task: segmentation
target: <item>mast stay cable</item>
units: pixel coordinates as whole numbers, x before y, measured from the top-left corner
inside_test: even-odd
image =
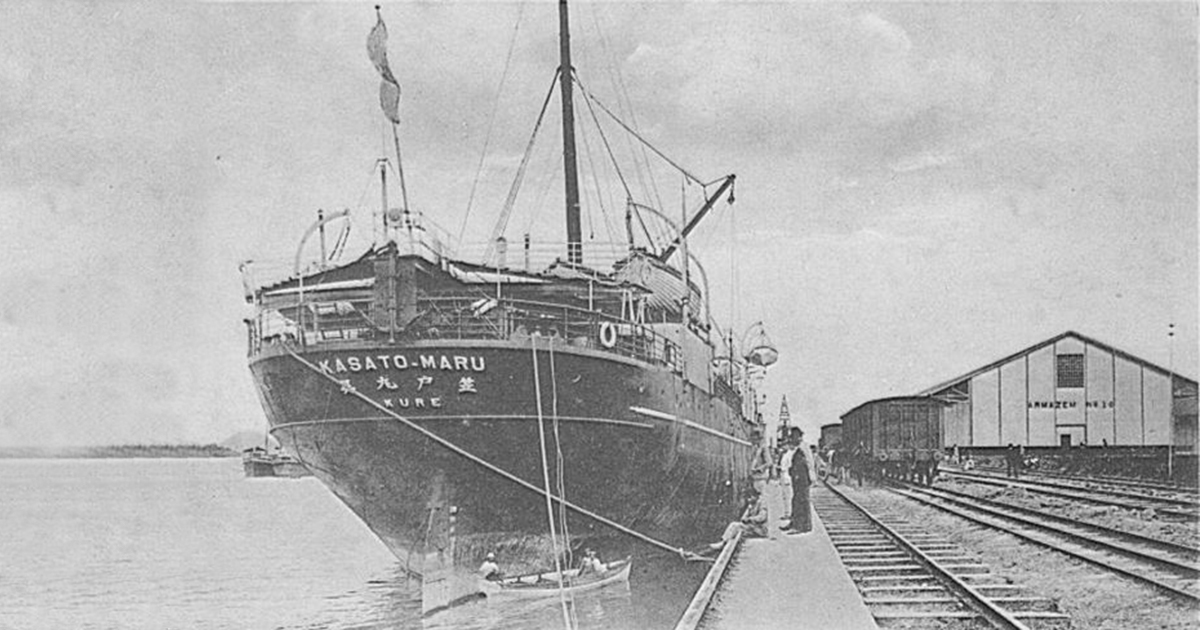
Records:
[[[548,105],[553,94],[554,88],[560,77],[560,72],[556,71],[552,80],[550,88],[545,98],[516,174],[501,211],[491,237],[488,242],[484,258],[485,263],[489,262],[494,254],[496,241],[504,232],[515,204],[516,198],[524,179],[535,142],[546,113]]]
[[[460,249],[476,193],[484,162],[486,158],[495,127],[495,122],[504,86],[507,80],[509,73],[517,36],[523,15],[525,4],[521,2],[518,6],[518,13],[514,27],[499,84],[490,114],[484,143],[472,184],[467,205],[457,238],[455,248]]]
[[[607,187],[602,186],[593,155],[589,134],[581,132],[580,136],[582,140],[586,161],[591,174],[596,201],[600,208],[609,242],[614,240],[612,224],[605,200],[605,192]],[[593,213],[588,212],[590,235],[594,240]],[[602,140],[603,140],[603,130],[598,130]],[[608,203],[612,203],[611,196]]]
[[[704,182],[667,156],[617,116],[601,101],[589,94],[589,98],[595,99],[597,105],[611,118],[631,135],[652,151],[667,163],[693,182],[702,186],[706,185]],[[581,84],[581,89],[587,93],[587,90]]]
[[[601,27],[599,13],[593,6],[591,13],[593,20],[593,24],[602,48],[606,54],[605,59],[605,67],[617,97],[618,106],[623,113],[627,111],[635,128],[639,126],[634,108],[627,88],[619,70],[614,68],[613,60],[615,56],[612,51],[605,29]],[[649,199],[652,195],[659,208],[665,207],[645,147],[640,147],[640,151],[635,149],[627,136],[626,141],[632,156],[635,167],[635,173],[644,193]],[[643,164],[645,169],[645,178],[642,173]],[[649,179],[649,186],[645,183]]]

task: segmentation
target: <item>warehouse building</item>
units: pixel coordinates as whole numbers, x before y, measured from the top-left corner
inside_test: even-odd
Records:
[[[1032,447],[1087,446],[1139,447],[1163,447],[1173,443],[1176,453],[1197,453],[1197,381],[1070,330],[980,368],[917,393],[917,397],[928,397],[945,403],[942,414],[942,447],[996,448],[1014,444]]]

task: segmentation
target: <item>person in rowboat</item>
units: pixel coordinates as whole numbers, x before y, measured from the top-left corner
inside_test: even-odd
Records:
[[[498,564],[496,562],[496,557],[494,553],[490,552],[486,556],[485,560],[481,565],[479,569],[479,574],[483,579],[491,581],[498,581],[503,577]]]
[[[607,570],[607,565],[598,558],[594,550],[589,548],[585,550],[585,555],[581,563],[579,575],[594,574],[604,574]]]

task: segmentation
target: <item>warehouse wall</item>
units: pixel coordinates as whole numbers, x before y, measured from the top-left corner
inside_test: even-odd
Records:
[[[1087,392],[1086,424],[1089,444],[1102,444],[1105,439],[1111,445],[1116,445],[1116,436],[1114,398],[1114,358],[1111,353],[1089,345],[1085,350],[1085,363]]]
[[[1052,446],[1058,444],[1055,409],[1051,406],[1030,404],[1034,401],[1056,401],[1057,397],[1054,384],[1055,369],[1054,360],[1055,355],[1053,347],[1047,347],[1025,356],[1028,384],[1028,394],[1026,402],[1026,411],[1029,428],[1029,441],[1025,444],[1033,446]]]
[[[963,447],[971,445],[970,430],[970,401],[950,405],[943,410],[943,432],[943,447],[950,448],[957,445]]]
[[[1009,443],[1043,447],[1059,446],[1066,437],[1074,446],[1083,442],[1096,447],[1106,441],[1111,446],[1160,446],[1170,441],[1171,393],[1167,375],[1074,337],[1067,337],[971,377],[967,385],[968,401],[947,406],[942,417],[944,446],[1004,447]]]

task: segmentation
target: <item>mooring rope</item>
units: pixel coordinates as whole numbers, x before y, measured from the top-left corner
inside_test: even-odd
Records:
[[[559,431],[558,402],[557,382],[554,359],[554,347],[555,337],[548,337],[548,348],[552,402],[551,407],[556,458],[556,489],[559,496],[566,497],[564,477],[564,461]],[[559,529],[565,542],[565,550],[566,566],[570,567],[575,566],[571,549],[571,541],[567,521],[566,512],[560,506],[559,515]],[[578,628],[578,621],[573,594],[568,592],[567,596],[571,604],[569,613],[568,629]],[[536,362],[536,350],[534,354]]]
[[[535,493],[543,494],[545,492],[533,484],[479,457],[396,413],[358,391],[348,380],[339,380],[302,357],[289,344],[283,344],[285,351],[301,364],[340,387],[343,393],[353,395],[377,410],[457,454]],[[583,507],[551,494],[551,499],[566,507],[619,531],[661,549],[675,553],[687,560],[707,560],[700,556],[625,526]]]
[[[554,514],[549,482],[549,468],[547,454],[539,370],[536,345],[537,337],[533,336],[531,340],[532,365],[535,389],[535,401],[537,408],[539,442],[547,516],[554,558],[555,569],[558,575],[558,591],[563,615],[564,625],[568,630],[572,628],[570,612],[566,596],[566,577],[562,567],[556,531]]]

